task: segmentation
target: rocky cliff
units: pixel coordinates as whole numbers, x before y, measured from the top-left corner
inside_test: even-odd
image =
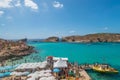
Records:
[[[64,42],[120,42],[120,34],[104,33],[100,33],[96,34],[90,34],[83,36],[71,36],[63,37],[62,40]]]
[[[0,39],[0,61],[3,60],[11,58],[18,56],[22,56],[27,55],[31,53],[35,52],[34,47],[30,46],[28,46],[24,40],[14,41]]]

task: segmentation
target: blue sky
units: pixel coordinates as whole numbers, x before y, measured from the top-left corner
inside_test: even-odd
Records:
[[[71,35],[83,35],[93,33],[107,32],[108,33],[120,33],[120,0],[0,0],[0,38],[11,39],[18,39],[26,37],[31,39],[36,38],[45,38],[51,36],[59,36],[59,37]]]

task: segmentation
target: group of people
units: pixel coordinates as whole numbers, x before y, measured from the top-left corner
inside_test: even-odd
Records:
[[[81,70],[80,66],[75,65],[70,63],[68,63],[68,67],[66,68],[60,68],[60,70],[57,74],[56,72],[55,75],[58,80],[63,79],[67,79],[72,77],[77,79],[78,77],[78,80],[79,80],[79,79],[81,76],[79,72]]]

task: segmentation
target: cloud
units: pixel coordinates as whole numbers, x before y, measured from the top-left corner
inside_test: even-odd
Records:
[[[108,27],[104,27],[104,30],[108,30]]]
[[[0,11],[0,15],[1,17],[4,13],[4,11]]]
[[[70,31],[68,32],[70,33],[75,33],[77,31],[72,30]]]
[[[28,7],[34,10],[37,10],[38,9],[38,5],[34,2],[32,1],[34,0],[0,0],[0,9],[3,9],[1,8],[6,9],[18,7],[25,6],[23,7]]]
[[[15,5],[16,7],[20,7],[21,5],[20,0],[18,0]]]
[[[9,8],[13,7],[11,4],[12,0],[0,0],[0,8]]]
[[[57,1],[54,1],[53,3],[53,7],[58,8],[63,8],[64,5]]]
[[[22,0],[0,0],[0,8],[9,8],[20,7],[21,5],[20,1]]]
[[[30,7],[31,9],[36,10],[38,9],[38,5],[34,2],[31,0],[25,0],[24,3],[26,7]]]

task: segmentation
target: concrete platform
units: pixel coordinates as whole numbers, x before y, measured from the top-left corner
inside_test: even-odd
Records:
[[[80,73],[82,77],[81,80],[92,80],[90,76],[89,76],[85,70],[82,70],[78,73]]]

